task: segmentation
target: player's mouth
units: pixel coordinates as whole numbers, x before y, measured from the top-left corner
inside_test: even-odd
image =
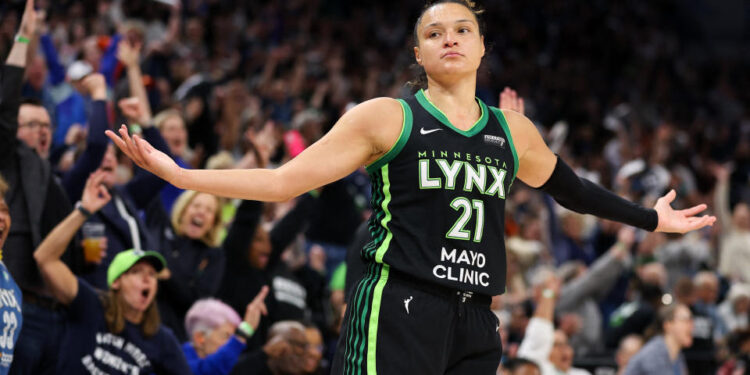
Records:
[[[464,55],[458,52],[452,51],[451,51],[442,55],[441,58],[454,57],[463,57]]]

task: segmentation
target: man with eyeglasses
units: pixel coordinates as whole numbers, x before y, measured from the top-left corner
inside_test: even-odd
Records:
[[[49,114],[42,104],[42,103],[35,99],[24,99],[21,103],[18,112],[18,125],[17,138],[23,141],[29,147],[35,150],[38,155],[44,159],[48,159],[51,142],[51,119]]]

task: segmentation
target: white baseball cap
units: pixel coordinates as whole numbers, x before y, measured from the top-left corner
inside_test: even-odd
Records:
[[[93,68],[90,64],[86,62],[81,60],[77,60],[70,65],[67,70],[67,76],[69,80],[74,81],[80,80],[89,74],[93,72]]]

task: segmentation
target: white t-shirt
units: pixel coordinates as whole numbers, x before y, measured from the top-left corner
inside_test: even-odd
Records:
[[[522,341],[518,351],[518,356],[533,361],[539,365],[542,375],[591,375],[588,371],[576,368],[570,368],[566,373],[555,368],[553,364],[549,361],[549,355],[554,343],[554,328],[551,322],[544,319],[534,317],[528,323],[523,341]]]

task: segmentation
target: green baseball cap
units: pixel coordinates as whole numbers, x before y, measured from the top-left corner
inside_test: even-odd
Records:
[[[136,263],[143,259],[149,261],[158,272],[165,268],[166,268],[166,262],[162,255],[154,251],[147,251],[132,249],[130,249],[117,254],[109,266],[107,273],[107,281],[109,288],[115,280],[130,269]]]

